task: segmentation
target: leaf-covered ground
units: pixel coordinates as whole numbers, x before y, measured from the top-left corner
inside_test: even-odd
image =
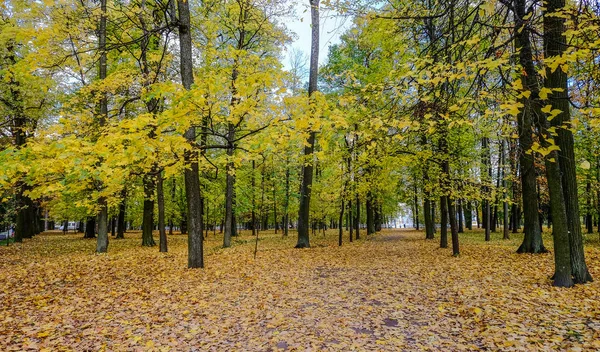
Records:
[[[140,233],[128,233],[126,240],[111,240],[108,255],[94,255],[95,241],[82,239],[81,235],[43,234],[23,243],[0,248],[0,342],[3,350],[114,350],[218,351],[241,350],[357,350],[477,350],[600,349],[600,251],[594,239],[587,247],[588,263],[596,282],[570,289],[551,288],[548,278],[552,273],[552,255],[519,255],[514,252],[522,235],[504,242],[496,236],[491,243],[482,242],[482,233],[462,234],[462,257],[453,258],[449,249],[439,249],[437,240],[425,241],[421,232],[385,230],[382,234],[337,248],[335,231],[311,237],[313,248],[302,250],[292,248],[295,243],[294,232],[286,239],[272,233],[262,233],[257,260],[253,259],[254,241],[248,233],[236,238],[234,248],[220,250],[220,239],[211,234],[207,243],[206,270],[186,270],[186,236],[169,236],[169,254],[158,253],[158,248],[141,248]]]

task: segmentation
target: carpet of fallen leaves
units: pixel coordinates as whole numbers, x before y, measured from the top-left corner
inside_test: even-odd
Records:
[[[0,248],[0,346],[7,351],[38,350],[186,351],[371,350],[393,351],[404,350],[600,350],[600,253],[596,239],[590,240],[586,248],[591,273],[598,281],[570,289],[552,288],[548,279],[552,272],[553,255],[519,255],[514,252],[523,235],[504,242],[497,235],[486,244],[481,233],[461,234],[461,257],[453,258],[450,249],[440,249],[437,240],[425,241],[421,232],[402,230],[385,230],[380,234],[338,247],[335,231],[312,236],[312,249],[294,250],[295,233],[285,238],[270,232],[261,233],[257,258],[253,260],[254,240],[247,232],[237,237],[231,249],[220,249],[220,236],[211,234],[206,244],[206,270],[186,270],[186,236],[169,236],[169,254],[158,253],[158,247],[142,248],[139,233],[128,233],[126,240],[111,240],[108,255],[94,255],[95,241],[82,239],[80,234],[45,233],[23,243]]]

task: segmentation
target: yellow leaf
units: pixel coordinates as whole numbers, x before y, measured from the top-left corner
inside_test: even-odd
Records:
[[[591,166],[590,162],[586,160],[581,163],[580,167],[585,170],[589,170]]]
[[[547,100],[548,98],[548,94],[551,94],[552,92],[552,90],[544,87],[540,90],[539,97],[543,100]]]

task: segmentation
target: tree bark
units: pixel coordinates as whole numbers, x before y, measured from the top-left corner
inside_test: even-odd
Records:
[[[251,211],[251,224],[252,236],[256,236],[257,231],[256,214],[256,201],[255,188],[256,184],[255,177],[255,171],[256,167],[255,164],[255,160],[252,160],[252,165],[251,186],[251,198],[252,196],[251,203],[252,208]]]
[[[360,201],[358,193],[357,192],[355,199],[355,209],[356,207],[355,214],[354,222],[355,228],[355,239],[358,240],[360,239]]]
[[[186,132],[184,136],[188,142],[192,145],[192,150],[186,152],[184,156],[186,168],[184,173],[186,194],[187,212],[187,226],[189,227],[188,242],[188,268],[204,268],[203,251],[203,242],[202,215],[203,203],[200,189],[198,159],[198,151],[194,146],[196,142],[195,126],[191,126]],[[179,23],[180,63],[180,68],[183,86],[186,90],[190,90],[194,82],[192,56],[192,48],[189,5],[188,0],[177,0],[178,5]]]
[[[501,156],[500,160],[502,165],[502,174],[503,200],[503,239],[510,239],[509,218],[508,212],[507,187],[505,167],[506,157],[506,143],[503,139],[500,146],[501,150]]]
[[[464,233],[463,218],[463,212],[462,199],[459,199],[458,202],[457,214],[458,218],[458,233]]]
[[[153,175],[149,174],[145,174],[143,182],[144,192],[143,208],[142,229],[142,246],[155,246],[156,244],[153,237],[154,221],[154,211],[155,181]]]
[[[231,246],[231,238],[233,234],[233,229],[234,225],[233,214],[234,200],[233,189],[235,185],[235,176],[232,174],[233,170],[233,161],[228,161],[226,168],[226,183],[225,206],[225,224],[223,242],[223,247],[227,248]],[[229,148],[227,153],[228,157],[232,157],[233,153],[233,148]]]
[[[289,224],[289,213],[290,183],[290,174],[289,161],[289,157],[286,157],[286,171],[285,192],[284,215],[284,233],[283,235],[287,237],[288,236]]]
[[[99,48],[100,52],[99,67],[99,79],[102,80],[106,79],[107,75],[106,31],[107,14],[107,0],[100,0],[101,14],[99,28]],[[109,238],[108,235],[108,207],[106,198],[102,197],[99,200],[98,231],[96,253],[106,253],[107,251]],[[106,93],[103,93],[100,102],[100,109],[99,124],[101,128],[106,125],[108,116],[108,102]]]
[[[466,200],[466,204],[464,208],[464,215],[466,228],[469,230],[472,230],[472,218],[473,220],[472,213],[472,203],[470,200]]]
[[[95,231],[96,224],[96,220],[95,217],[88,217],[86,223],[85,229],[84,238],[90,239],[92,238],[96,238]]]
[[[309,234],[309,225],[310,203],[313,174],[313,168],[312,157],[315,143],[316,131],[310,131],[309,137],[304,149],[304,161],[302,169],[302,177],[298,223],[298,240],[295,248],[305,248],[310,247]],[[313,93],[317,91],[318,63],[319,51],[319,0],[310,0],[311,12],[311,49],[308,94],[310,100],[312,97]]]
[[[539,223],[534,156],[532,151],[533,141],[532,135],[534,127],[533,113],[529,99],[523,97],[520,102],[525,106],[518,119],[519,146],[520,150],[519,154],[524,218],[524,239],[516,253],[543,253],[548,252],[543,244]],[[530,30],[525,22],[526,10],[526,0],[514,0],[516,28],[516,46],[520,49],[519,60],[526,73],[523,77],[526,86],[531,92],[531,97],[536,97],[535,93],[539,93],[539,84],[537,80],[537,74],[532,60],[533,56],[530,39]],[[519,213],[515,219],[518,225]]]
[[[456,213],[456,209],[453,201],[450,197],[446,197],[448,204],[448,211],[450,215],[450,222],[451,234],[452,244],[453,256],[457,256],[460,255],[458,229],[457,223],[455,215]]]
[[[119,211],[117,219],[117,233],[116,238],[118,239],[122,239],[124,238],[125,228],[125,220],[126,202],[126,198],[127,192],[124,188],[121,192],[121,201],[119,204]]]
[[[551,126],[556,128],[558,134],[557,143],[560,148],[556,160],[561,159],[559,163],[563,196],[565,202],[572,273],[574,277],[575,283],[584,283],[593,280],[586,265],[580,217],[574,148],[574,138],[572,132],[567,128],[562,127],[571,123],[568,89],[568,76],[560,66],[553,71],[546,67],[546,74],[545,87],[555,90],[549,95],[549,101],[553,109],[557,109],[562,112],[551,121]],[[566,49],[565,18],[553,15],[557,11],[562,10],[565,6],[565,0],[547,0],[544,15],[544,54],[545,58],[560,57]],[[557,221],[553,211],[552,216],[553,226],[556,231]]]
[[[447,196],[441,196],[440,199],[441,222],[440,243],[440,248],[448,248],[447,228],[448,220],[448,205]]]
[[[374,214],[373,196],[370,191],[369,193],[368,191],[366,202],[366,206],[367,226],[367,235],[371,235],[375,233]],[[418,226],[417,224],[417,228],[418,230]]]
[[[344,205],[344,199],[342,198],[339,216],[338,238],[338,246],[342,246],[343,228],[341,225],[343,220],[344,212],[345,203]]]
[[[432,218],[431,200],[427,198],[426,198],[424,202],[424,215],[425,225],[426,235],[426,239],[434,239],[434,222]]]
[[[488,186],[484,186],[483,190],[485,199],[483,201],[482,208],[483,226],[485,230],[485,241],[490,241],[491,237],[491,210],[489,196],[490,198],[490,191]],[[483,161],[483,165],[488,176],[491,183],[491,160],[489,146],[489,140],[486,136],[482,139]]]
[[[165,212],[164,201],[163,178],[162,173],[159,173],[157,180],[157,191],[158,213],[159,240],[159,251],[165,253],[168,251],[166,230],[165,227]]]

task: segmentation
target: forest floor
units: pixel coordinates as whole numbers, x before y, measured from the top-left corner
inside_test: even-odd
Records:
[[[501,240],[498,233],[486,244],[480,229],[461,235],[461,257],[451,257],[451,249],[439,249],[438,239],[426,241],[421,231],[391,230],[338,247],[336,231],[311,236],[312,249],[294,249],[295,231],[286,238],[272,232],[261,232],[257,258],[253,260],[254,240],[247,231],[235,239],[233,248],[222,250],[220,236],[211,233],[206,243],[205,270],[186,270],[187,236],[169,235],[169,254],[158,253],[158,247],[142,248],[140,233],[127,233],[124,240],[111,240],[108,255],[94,255],[95,240],[83,240],[81,234],[44,233],[22,243],[0,248],[0,346],[7,351],[39,350],[188,351],[228,351],[329,350],[333,351],[466,350],[600,350],[600,248],[597,235],[591,235],[586,247],[588,264],[596,282],[567,289],[553,288],[549,279],[553,271],[553,254],[519,255],[514,253],[523,235],[515,234],[511,240]],[[549,236],[544,243],[551,248]]]

